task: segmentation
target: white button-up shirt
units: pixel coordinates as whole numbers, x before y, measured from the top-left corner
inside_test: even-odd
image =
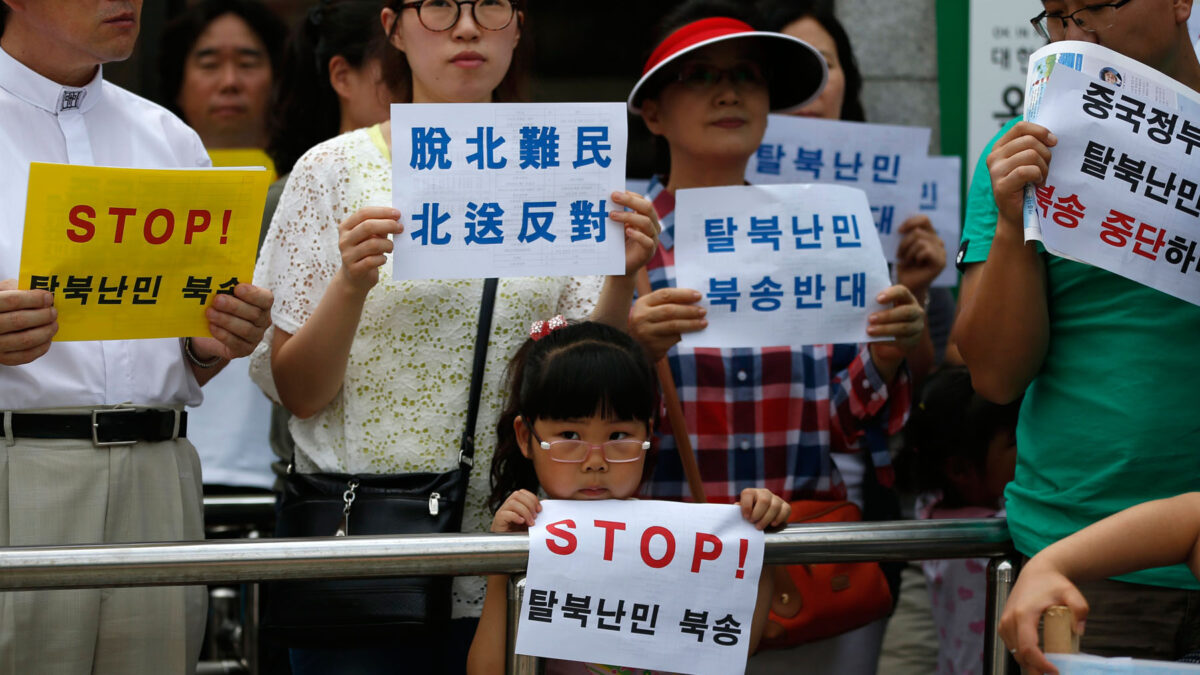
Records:
[[[103,80],[101,71],[83,88],[65,87],[35,73],[0,48],[0,279],[18,279],[30,163],[34,161],[135,168],[194,168],[211,164],[197,134],[167,110]],[[0,410],[107,405],[128,402],[144,405],[199,404],[201,397],[200,388],[184,360],[179,339],[55,342],[45,356],[22,366],[0,366]]]

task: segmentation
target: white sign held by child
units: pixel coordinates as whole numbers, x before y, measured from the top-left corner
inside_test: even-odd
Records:
[[[885,309],[874,298],[892,284],[863,190],[835,185],[774,185],[725,187],[678,190],[675,217],[675,266],[677,287],[699,290],[709,324],[703,331],[683,334],[682,346],[709,348],[793,346],[875,341],[866,334],[868,314]]]
[[[517,653],[565,660],[702,675],[723,675],[745,670],[763,555],[763,533],[745,521],[738,506],[628,500],[581,501],[544,500],[535,526],[530,529],[530,556],[516,644]]]
[[[882,242],[883,251],[888,261],[894,261],[900,239],[898,229],[906,219],[918,213],[922,177],[919,170],[928,153],[931,132],[929,128],[849,122],[771,114],[766,133],[757,153],[747,165],[746,180],[752,184],[832,183],[861,189],[866,192],[872,216]]]
[[[588,103],[584,104],[405,104],[392,106],[393,204],[400,212],[405,231],[394,238],[393,279],[424,279],[622,274],[624,270],[624,227],[607,215],[618,208],[610,194],[624,190],[628,116],[620,103]]]

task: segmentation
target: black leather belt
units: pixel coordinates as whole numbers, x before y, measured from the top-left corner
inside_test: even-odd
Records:
[[[151,409],[116,408],[96,410],[89,414],[73,414],[11,413],[11,435],[16,438],[65,439],[91,439],[96,446],[127,445],[142,441],[164,441],[186,436],[187,412],[170,409]]]

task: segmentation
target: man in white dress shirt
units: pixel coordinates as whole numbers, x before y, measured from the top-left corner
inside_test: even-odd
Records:
[[[52,292],[17,290],[29,163],[33,161],[141,168],[195,168],[210,164],[198,136],[169,112],[102,79],[100,64],[129,57],[139,30],[141,0],[0,0],[0,244],[0,405],[5,440],[0,444],[0,546],[203,539],[199,463],[187,439],[183,406],[201,401],[200,387],[230,359],[250,354],[269,322],[271,292],[243,283],[231,295],[217,295],[206,310],[213,338],[50,343],[58,327]],[[204,621],[204,588],[178,587],[0,593],[0,674],[79,673],[165,674],[194,672]],[[122,403],[125,411],[105,412]]]

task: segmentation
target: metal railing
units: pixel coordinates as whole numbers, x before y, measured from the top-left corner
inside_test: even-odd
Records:
[[[205,584],[336,577],[353,578],[428,575],[516,574],[525,571],[530,541],[524,534],[434,534],[337,538],[267,539],[81,546],[15,547],[0,549],[0,591],[100,587]],[[1012,549],[1006,523],[1000,519],[802,524],[766,535],[764,559],[767,564],[819,563],[964,558],[991,558],[993,570],[1009,570],[989,575],[989,608],[1001,607],[1012,581]],[[984,661],[992,675],[1007,673],[1008,656],[999,640],[991,639]],[[536,673],[536,660],[519,657],[510,664],[511,672]],[[987,635],[994,636],[997,611],[989,611]],[[230,505],[215,503],[208,508],[219,509]]]

